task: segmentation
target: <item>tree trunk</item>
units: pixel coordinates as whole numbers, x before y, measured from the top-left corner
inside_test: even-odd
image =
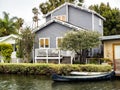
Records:
[[[86,49],[82,49],[84,50],[80,50],[79,54],[77,51],[78,59],[79,63],[80,61],[80,64],[85,64],[86,63],[86,59],[88,55],[88,50]]]

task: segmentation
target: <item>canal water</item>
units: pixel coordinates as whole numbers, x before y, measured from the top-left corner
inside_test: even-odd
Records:
[[[3,74],[1,75],[0,73],[0,90],[120,90],[120,79],[118,80],[106,81],[90,82],[55,82],[50,79],[52,78],[43,77],[45,76],[37,76],[31,75],[33,76],[16,75],[9,75]]]

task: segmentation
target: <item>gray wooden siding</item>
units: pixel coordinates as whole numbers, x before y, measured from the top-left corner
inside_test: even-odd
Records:
[[[85,29],[92,30],[92,14],[81,10],[77,8],[72,8],[74,7],[69,6],[68,14],[69,12],[68,16],[69,15],[68,21],[74,25],[85,28]]]
[[[52,16],[65,15],[66,15],[66,6],[64,6],[62,7],[54,12],[53,14],[52,12]]]
[[[102,35],[103,33],[103,19],[102,21],[102,25],[100,27],[99,23],[99,19],[100,19],[98,16],[94,15],[94,29],[101,33]]]
[[[54,16],[65,15],[66,15],[66,6],[64,6],[62,7],[54,12],[53,11],[52,15],[51,14],[46,17],[46,21],[47,23],[50,19],[51,20],[51,15],[52,17],[53,19]]]
[[[37,31],[35,36],[36,38],[35,37],[36,42],[35,43],[35,48],[39,48],[39,38],[44,38],[47,37],[45,38],[50,38],[50,48],[56,48],[56,37],[60,37],[64,36],[65,33],[71,30],[71,28],[64,26],[60,24],[56,23],[52,22],[54,23],[52,23],[44,28],[40,29],[42,30]]]

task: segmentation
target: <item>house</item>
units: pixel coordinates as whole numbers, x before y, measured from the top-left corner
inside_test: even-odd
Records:
[[[12,61],[10,62],[15,63],[17,58],[16,55],[16,39],[19,37],[16,35],[12,34],[7,36],[1,37],[0,38],[0,43],[7,43],[12,45],[13,49],[13,51],[11,57]],[[1,62],[3,62],[2,58],[1,57]]]
[[[72,60],[74,59],[75,53],[71,51],[63,51],[59,50],[58,46],[62,38],[64,37],[65,33],[66,33],[72,30],[86,30],[97,31],[101,34],[103,35],[103,20],[105,20],[106,19],[94,11],[90,10],[86,8],[82,7],[69,3],[64,3],[64,4],[60,6],[52,11],[45,15],[44,14],[44,18],[46,18],[46,23],[41,26],[37,29],[33,31],[35,34],[35,39],[36,43],[34,45],[35,52],[34,55],[34,62],[52,62],[53,60],[56,61],[58,60],[58,63],[71,63],[72,65]],[[70,57],[69,61],[68,58],[68,57]],[[93,51],[95,51],[94,48]],[[70,62],[65,62],[68,61]],[[57,60],[54,60],[55,59]]]
[[[113,35],[109,36],[105,36],[101,37],[101,39],[103,43],[104,47],[104,58],[108,58],[109,59],[113,62],[114,68],[115,72],[116,70],[116,75],[119,74],[120,76],[120,71],[119,73],[120,69],[120,35]]]

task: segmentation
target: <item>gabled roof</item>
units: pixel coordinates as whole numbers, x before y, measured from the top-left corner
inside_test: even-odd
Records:
[[[120,35],[112,35],[110,36],[103,36],[99,38],[103,41],[108,40],[115,40],[120,39]]]
[[[2,37],[0,37],[0,42],[2,42],[12,37],[14,38],[18,38],[18,36],[13,34],[10,35]]]
[[[84,28],[78,27],[71,24],[67,22],[62,21],[57,19],[53,19],[44,24],[32,31],[35,32],[36,32],[41,29],[45,27],[54,22],[55,22],[68,27],[71,28],[75,29],[76,30],[86,30]]]
[[[96,12],[92,10],[79,6],[71,3],[66,2],[66,3],[63,4],[50,12],[49,12],[45,15],[42,17],[46,17],[52,13],[56,11],[64,6],[67,6],[65,5],[70,6],[71,6],[75,8],[77,8],[84,11],[95,14],[96,15],[102,19],[105,20],[105,18]]]

